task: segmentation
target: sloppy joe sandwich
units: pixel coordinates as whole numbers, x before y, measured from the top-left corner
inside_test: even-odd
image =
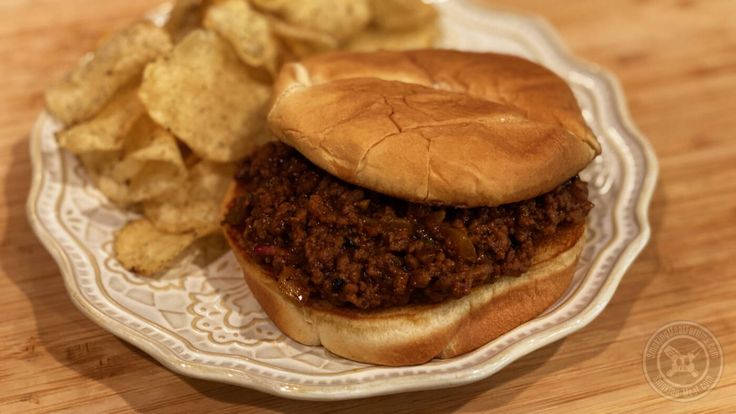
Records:
[[[253,294],[273,321],[290,338],[307,345],[321,345],[333,353],[357,361],[387,365],[409,365],[467,353],[540,314],[558,299],[569,285],[584,242],[586,217],[593,205],[587,199],[587,185],[577,175],[600,151],[599,143],[582,118],[578,105],[568,85],[550,70],[521,58],[498,54],[435,50],[403,52],[321,54],[283,67],[276,81],[268,122],[278,142],[267,143],[242,162],[223,205],[223,227]]]

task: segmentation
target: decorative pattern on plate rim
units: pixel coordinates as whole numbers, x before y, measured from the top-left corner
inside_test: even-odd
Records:
[[[444,34],[441,46],[469,50],[490,50],[522,55],[550,67],[569,82],[582,106],[585,118],[602,141],[604,153],[581,174],[590,182],[591,198],[596,205],[589,220],[587,243],[571,286],[563,297],[542,315],[469,354],[449,360],[435,360],[421,366],[390,368],[357,363],[334,356],[320,347],[306,347],[288,339],[270,322],[246,288],[234,259],[230,253],[201,268],[194,258],[156,280],[139,278],[124,271],[111,255],[112,232],[130,216],[114,208],[95,190],[72,156],[59,150],[53,137],[59,126],[46,112],[40,115],[31,137],[33,184],[27,205],[29,221],[58,264],[73,302],[85,314],[111,332],[141,348],[169,368],[181,374],[245,386],[278,395],[304,399],[343,399],[465,384],[489,376],[525,354],[580,329],[597,316],[607,304],[625,271],[650,238],[647,212],[657,175],[657,162],[650,147],[630,122],[619,85],[609,74],[576,60],[567,52],[548,25],[540,19],[484,8],[462,0],[439,4]]]

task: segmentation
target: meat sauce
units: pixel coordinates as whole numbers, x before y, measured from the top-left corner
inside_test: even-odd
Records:
[[[301,302],[326,301],[337,306],[373,309],[416,303],[434,303],[467,295],[473,287],[492,282],[502,275],[518,276],[530,267],[536,244],[541,238],[554,234],[558,228],[584,222],[593,204],[587,200],[587,184],[576,176],[549,192],[529,200],[495,207],[461,208],[418,204],[391,197],[344,182],[315,166],[295,150],[281,143],[271,143],[262,147],[241,165],[236,178],[245,193],[231,201],[224,223],[227,232],[254,261],[269,271],[284,293]]]

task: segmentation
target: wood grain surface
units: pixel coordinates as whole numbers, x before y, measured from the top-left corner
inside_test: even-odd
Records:
[[[555,0],[505,0],[486,3],[544,15],[557,29],[574,53],[614,72],[622,82],[634,120],[655,147],[662,169],[650,214],[653,224],[652,241],[624,278],[611,303],[593,323],[565,339],[522,358],[491,378],[463,387],[333,403],[292,401],[233,386],[186,378],[173,374],[142,352],[119,340],[84,317],[69,300],[57,267],[31,231],[25,219],[24,206],[30,183],[28,133],[42,105],[42,91],[49,83],[63,75],[100,35],[129,23],[156,4],[159,0],[0,0],[0,318],[0,412],[244,412],[434,412],[577,412],[720,412],[736,410],[736,156],[736,1],[696,1],[684,0],[563,2]],[[649,388],[642,371],[642,353],[649,336],[659,327],[678,318],[704,323],[718,338],[725,352],[726,368],[717,388],[702,400],[689,403],[668,402]]]

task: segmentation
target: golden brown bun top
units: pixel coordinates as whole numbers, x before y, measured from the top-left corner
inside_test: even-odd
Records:
[[[551,190],[579,172],[600,152],[600,145],[584,121],[572,92],[564,81],[546,68],[521,58],[491,53],[474,53],[445,50],[417,50],[419,51],[358,53],[342,52],[319,55],[283,67],[276,81],[273,104],[268,119],[272,130],[279,139],[294,147],[314,163],[341,179],[378,192],[415,202],[436,203],[460,206],[493,206],[531,198]]]

